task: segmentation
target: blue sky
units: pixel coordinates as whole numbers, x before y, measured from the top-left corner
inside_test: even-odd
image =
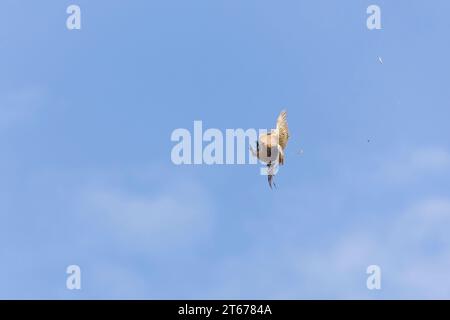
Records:
[[[47,299],[114,298],[161,299],[190,298],[341,299],[420,298],[450,298],[450,128],[450,93],[448,89],[450,8],[449,1],[307,1],[179,1],[28,1],[8,0],[1,3],[0,22],[0,298],[40,298]],[[175,166],[170,160],[172,130],[179,128],[192,129],[194,120],[202,120],[204,128],[270,128],[282,108],[287,108],[291,135],[284,164],[276,178],[278,190],[271,190],[255,165]],[[366,287],[366,266],[378,264],[382,271],[382,290],[370,292]],[[66,290],[66,266],[78,264],[82,271],[82,290]],[[66,9],[71,3],[81,6],[82,30],[66,30]],[[381,6],[382,30],[366,29],[366,9],[371,3]]]

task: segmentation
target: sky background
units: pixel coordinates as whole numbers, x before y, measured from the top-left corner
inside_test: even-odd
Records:
[[[450,120],[449,60],[450,2],[446,0],[348,1],[182,0],[156,1],[38,1],[2,0],[0,14],[0,298],[83,299],[99,298],[152,299],[313,299],[450,298]],[[281,109],[287,108],[291,137],[286,152],[286,162],[276,177],[278,189],[272,191],[256,165],[174,165],[170,159],[172,131],[177,128],[193,129],[193,120],[202,120],[204,128],[272,128]],[[66,27],[66,9],[71,3],[81,6],[82,30],[69,31]],[[66,290],[66,267],[72,264],[81,266],[82,290]],[[366,29],[366,8],[373,3],[381,6],[382,30]],[[380,265],[382,273],[381,291],[366,289],[367,265]]]

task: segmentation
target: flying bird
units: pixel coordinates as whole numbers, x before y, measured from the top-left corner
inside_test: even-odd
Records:
[[[285,159],[285,150],[289,137],[287,118],[287,113],[284,109],[278,116],[275,129],[271,129],[269,133],[260,135],[258,141],[256,141],[256,153],[251,147],[251,153],[261,161],[267,164],[267,173],[269,186],[272,188],[272,182],[276,186],[273,181],[273,177],[275,174],[279,164],[283,166]]]
[[[383,64],[383,61],[381,57],[379,55],[378,59],[381,64]]]

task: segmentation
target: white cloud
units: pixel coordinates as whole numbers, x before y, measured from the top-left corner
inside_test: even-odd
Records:
[[[80,264],[83,275],[81,296],[85,298],[115,298],[172,297],[189,279],[183,280],[181,273],[192,274],[197,267],[204,244],[211,241],[215,227],[215,208],[211,202],[209,193],[195,178],[182,174],[177,175],[181,182],[164,169],[158,166],[157,170],[148,170],[116,173],[112,171],[51,172],[35,173],[27,182],[29,188],[23,190],[23,199],[27,199],[22,211],[17,204],[10,217],[8,226],[15,225],[14,230],[2,234],[5,244],[2,251],[2,258],[7,262],[0,267],[1,274],[9,274],[8,281],[0,291],[0,296],[15,297],[73,298],[78,296],[64,289],[65,267],[69,264]],[[180,284],[166,284],[174,278],[180,279]],[[38,278],[33,270],[41,273]]]
[[[104,231],[112,235],[125,246],[128,246],[134,250],[155,251],[163,251],[192,245],[196,241],[210,235],[212,231],[214,219],[212,209],[208,199],[207,192],[194,182],[176,184],[173,180],[164,191],[140,193],[125,189],[116,189],[109,186],[100,186],[90,187],[84,190],[81,201],[86,218]]]
[[[447,149],[439,147],[433,147],[429,148],[424,148],[415,150],[411,156],[409,166],[412,168],[419,170],[446,170],[450,168],[450,153]]]
[[[403,209],[400,213],[392,212],[390,222],[386,223],[385,219],[379,225],[356,225],[351,229],[358,230],[342,236],[336,245],[316,256],[318,261],[314,265],[313,275],[326,278],[331,286],[329,291],[334,293],[337,297],[370,297],[364,286],[364,268],[371,264],[379,264],[385,275],[383,279],[384,288],[383,297],[438,298],[450,298],[450,253],[448,249],[450,245],[450,239],[448,231],[450,227],[450,198],[425,198]],[[322,282],[323,287],[328,285]],[[350,291],[353,295],[347,296]]]
[[[399,182],[409,181],[429,175],[445,172],[450,172],[450,151],[443,147],[433,146],[431,147],[416,148],[407,152],[399,153],[393,157],[388,157],[389,160],[384,160],[381,169],[382,176],[390,181],[401,181]]]

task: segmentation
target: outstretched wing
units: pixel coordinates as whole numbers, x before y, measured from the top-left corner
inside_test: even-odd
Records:
[[[279,140],[279,144],[283,149],[284,150],[287,144],[289,137],[288,127],[287,120],[287,113],[284,109],[278,117],[276,125],[276,129],[278,133]]]

